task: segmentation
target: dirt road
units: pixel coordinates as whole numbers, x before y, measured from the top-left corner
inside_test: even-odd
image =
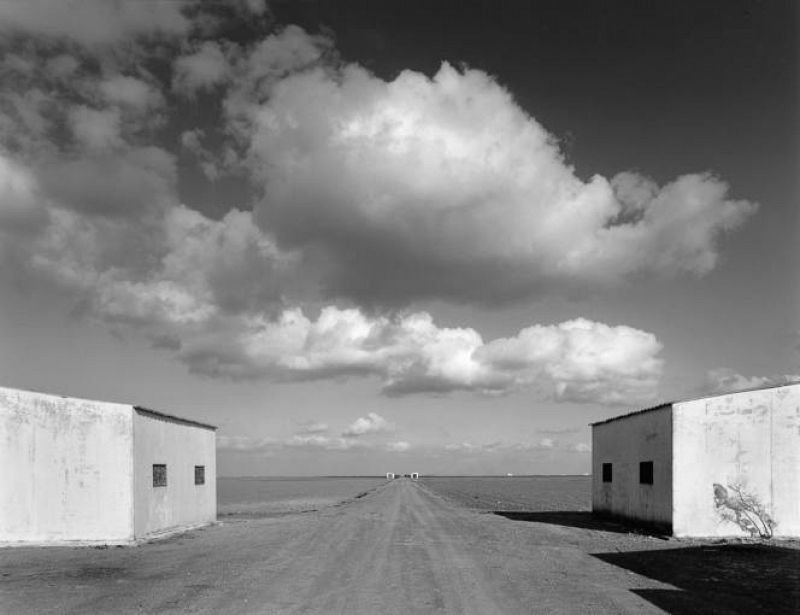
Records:
[[[676,593],[675,587],[637,574],[589,553],[618,553],[621,544],[631,551],[661,548],[659,539],[548,523],[521,522],[460,507],[434,493],[420,483],[400,479],[380,487],[358,499],[312,513],[232,521],[171,539],[131,548],[17,548],[0,550],[0,614],[36,613],[351,613],[360,614],[451,613],[499,614],[504,613],[661,613],[647,593]]]

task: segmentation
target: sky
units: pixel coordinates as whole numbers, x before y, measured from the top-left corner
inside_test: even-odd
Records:
[[[217,425],[219,475],[376,475],[388,471],[429,474],[571,474],[591,471],[590,422],[668,401],[800,380],[800,262],[798,258],[798,8],[792,1],[607,2],[435,2],[10,0],[0,3],[0,385],[140,405]]]

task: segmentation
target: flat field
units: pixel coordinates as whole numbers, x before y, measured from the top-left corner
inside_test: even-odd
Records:
[[[288,477],[243,477],[241,478],[220,478],[217,483],[218,515],[222,518],[229,516],[260,516],[317,510],[324,507],[352,499],[386,482],[384,477],[312,477],[308,478]]]
[[[442,495],[464,506],[476,509],[490,511],[536,512],[569,511],[582,512],[591,510],[591,476],[515,476],[511,477],[485,476],[483,477],[422,477],[424,484]]]

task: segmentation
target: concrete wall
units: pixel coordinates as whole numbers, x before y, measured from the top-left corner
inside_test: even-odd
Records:
[[[0,388],[0,542],[56,543],[74,541],[84,542],[123,543],[133,539],[133,473],[132,450],[133,441],[132,410],[130,406],[92,401]]]
[[[134,417],[135,511],[134,516],[135,534],[137,539],[156,533],[166,532],[183,527],[200,525],[212,522],[216,519],[216,465],[215,432],[211,429],[199,427],[177,420],[160,417],[137,409]],[[153,487],[152,464],[167,464],[167,487]],[[194,485],[194,465],[205,465],[205,485]]]
[[[665,407],[592,426],[592,474],[593,478],[592,499],[594,512],[616,516],[660,526],[669,526],[672,521],[672,432],[671,407]],[[644,485],[639,483],[639,465],[640,461],[653,461],[653,485]],[[602,482],[602,463],[612,463],[613,479],[611,483]]]
[[[674,410],[674,533],[679,536],[747,536],[747,516],[753,517],[753,512],[741,511],[741,500],[735,492],[739,486],[746,496],[751,496],[776,523],[774,536],[800,536],[800,384],[733,394],[678,403]]]

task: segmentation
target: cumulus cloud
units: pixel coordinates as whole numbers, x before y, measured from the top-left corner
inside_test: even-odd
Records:
[[[76,194],[61,189],[62,206],[49,208],[46,218],[18,248],[34,273],[46,277],[66,289],[83,294],[94,315],[109,323],[119,323],[141,328],[159,346],[169,348],[196,373],[233,378],[312,379],[369,376],[379,379],[384,394],[445,393],[458,390],[498,393],[525,387],[545,388],[559,401],[618,403],[650,400],[655,394],[662,363],[657,356],[662,346],[652,334],[624,326],[611,326],[582,319],[522,329],[516,336],[485,342],[475,329],[438,327],[426,311],[394,316],[370,316],[356,308],[324,307],[315,321],[307,317],[300,307],[283,307],[282,280],[293,272],[293,257],[280,251],[253,223],[251,212],[232,210],[216,222],[187,207],[166,203],[152,211],[151,222],[132,223],[125,208],[113,216],[87,198],[110,180],[107,173],[96,186],[91,181],[75,186]],[[38,190],[34,178],[3,157],[6,179],[0,186],[13,204],[1,213],[10,220],[36,219]],[[389,429],[387,422],[375,413],[356,420],[342,435],[353,436]],[[117,180],[118,191],[126,184]]]
[[[84,146],[93,150],[101,150],[108,149],[121,144],[120,133],[120,114],[115,110],[97,110],[81,105],[72,110],[70,119],[74,136]]]
[[[181,144],[183,148],[189,152],[196,158],[203,173],[209,181],[216,181],[220,176],[225,165],[225,161],[216,156],[203,145],[203,140],[206,136],[205,130],[199,129],[192,129],[181,134]]]
[[[707,274],[716,264],[719,237],[741,224],[756,208],[751,203],[728,199],[726,183],[708,174],[684,175],[663,186],[631,173],[582,181],[565,161],[554,138],[516,103],[509,92],[481,70],[459,70],[445,63],[432,78],[410,70],[387,82],[356,65],[310,67],[277,81],[255,113],[250,161],[254,174],[269,187],[257,212],[260,223],[274,231],[284,245],[319,249],[327,264],[325,283],[331,296],[346,295],[362,301],[391,303],[426,297],[501,303],[546,288],[583,284],[617,283],[639,272]]]
[[[186,18],[203,12],[175,3],[109,3],[86,0],[63,4],[75,10],[60,23],[61,3],[45,18],[40,0],[28,4],[0,4],[0,36],[12,32],[59,39],[8,54],[0,63],[4,87],[0,96],[0,232],[4,262],[72,294],[85,313],[111,326],[135,328],[197,373],[214,377],[290,380],[373,377],[387,396],[462,391],[494,394],[529,388],[562,402],[644,403],[654,398],[662,367],[661,344],[650,332],[583,319],[529,326],[508,337],[485,341],[476,329],[438,326],[430,314],[407,307],[420,298],[498,303],[578,285],[615,284],[641,272],[705,274],[716,266],[719,239],[754,212],[754,204],[729,199],[725,182],[706,174],[687,175],[661,186],[635,173],[581,180],[563,157],[555,140],[496,80],[480,70],[458,70],[445,63],[433,77],[406,70],[390,82],[337,58],[331,39],[290,26],[255,41],[216,43],[195,38],[179,42],[186,54],[174,61],[166,57],[180,45],[157,47],[161,69],[149,71],[118,48],[108,62],[88,62],[70,41],[91,44],[205,27]],[[252,210],[246,202],[206,215],[177,198],[181,169],[173,148],[176,133],[210,178],[241,161],[260,197]],[[169,84],[186,92],[208,88],[220,113],[198,128],[174,121],[194,99],[186,97],[175,107]],[[340,446],[339,440],[320,433],[300,433],[296,446]],[[85,31],[74,17],[95,12],[86,22],[93,28],[114,21],[103,33]],[[262,3],[233,2],[237,11],[264,13]],[[308,316],[307,302],[321,308],[317,317]],[[357,421],[344,439],[357,438]]]
[[[280,441],[272,438],[255,438],[244,436],[229,436],[219,435],[216,439],[216,445],[219,450],[242,452],[270,452],[280,447]]]
[[[393,431],[394,426],[377,413],[371,412],[366,416],[358,418],[349,426],[345,429],[342,435],[346,437],[355,437],[367,434],[386,432]]]
[[[757,388],[790,384],[800,382],[800,375],[792,374],[765,376],[745,376],[729,368],[718,368],[707,371],[706,382],[703,391],[713,394],[720,394]]]
[[[336,451],[343,451],[363,447],[364,444],[349,438],[318,435],[313,434],[309,435],[296,434],[282,444],[287,447],[293,448],[318,449]]]
[[[176,174],[174,157],[168,152],[155,146],[127,148],[110,153],[102,149],[121,143],[113,120],[90,114],[86,120],[76,119],[76,130],[89,150],[77,155],[66,155],[43,160],[36,170],[40,185],[53,202],[87,216],[122,217],[129,219],[142,219],[177,201],[174,189]]]
[[[312,422],[305,423],[301,428],[300,433],[307,434],[313,434],[324,433],[329,431],[329,425],[325,423],[321,422]]]
[[[126,75],[116,74],[104,80],[99,84],[99,88],[106,100],[111,103],[121,105],[139,111],[144,111],[150,108],[156,107],[163,102],[161,93],[143,80]]]
[[[423,312],[395,318],[367,317],[360,310],[325,307],[316,321],[309,320],[300,309],[286,309],[276,321],[251,319],[241,331],[228,331],[226,341],[213,337],[187,341],[184,358],[195,370],[233,377],[273,377],[295,379],[312,379],[348,376],[373,376],[380,379],[384,394],[446,393],[459,390],[487,393],[501,393],[527,387],[543,389],[559,401],[612,404],[648,402],[655,397],[663,362],[657,356],[662,346],[652,334],[623,326],[614,327],[585,320],[528,328],[516,336],[485,343],[474,329],[438,328],[429,314]],[[216,357],[214,363],[193,362],[192,349],[199,352],[206,343],[214,348],[200,355]],[[220,358],[220,345],[227,341],[224,363]]]
[[[26,229],[30,231],[43,225],[47,220],[48,216],[34,176],[29,170],[8,157],[0,155],[0,235],[5,231],[15,236],[19,236],[20,230]]]
[[[123,323],[141,328],[160,344],[171,339],[169,346],[180,349],[182,339],[204,341],[215,336],[224,339],[229,330],[246,331],[239,319],[243,313],[254,313],[264,319],[281,304],[282,277],[291,269],[292,257],[277,250],[272,241],[253,224],[251,213],[233,209],[216,221],[175,202],[172,158],[153,148],[129,151],[118,157],[85,158],[38,170],[40,176],[0,154],[0,234],[4,228],[9,232],[2,246],[13,262],[23,263],[28,276],[51,281],[58,287],[78,295],[95,316],[109,323]]]
[[[387,443],[386,450],[390,452],[404,452],[408,451],[411,447],[410,443],[406,441],[396,441]]]
[[[174,63],[173,89],[189,96],[199,89],[208,89],[224,82],[229,76],[230,67],[227,59],[218,43],[211,41],[204,41],[196,52],[177,58]]]
[[[9,0],[0,3],[0,32],[24,32],[34,35],[68,39],[87,45],[119,42],[130,37],[159,34],[185,34],[191,25],[182,12],[191,3],[183,0],[150,0],[143,2],[128,0]]]

